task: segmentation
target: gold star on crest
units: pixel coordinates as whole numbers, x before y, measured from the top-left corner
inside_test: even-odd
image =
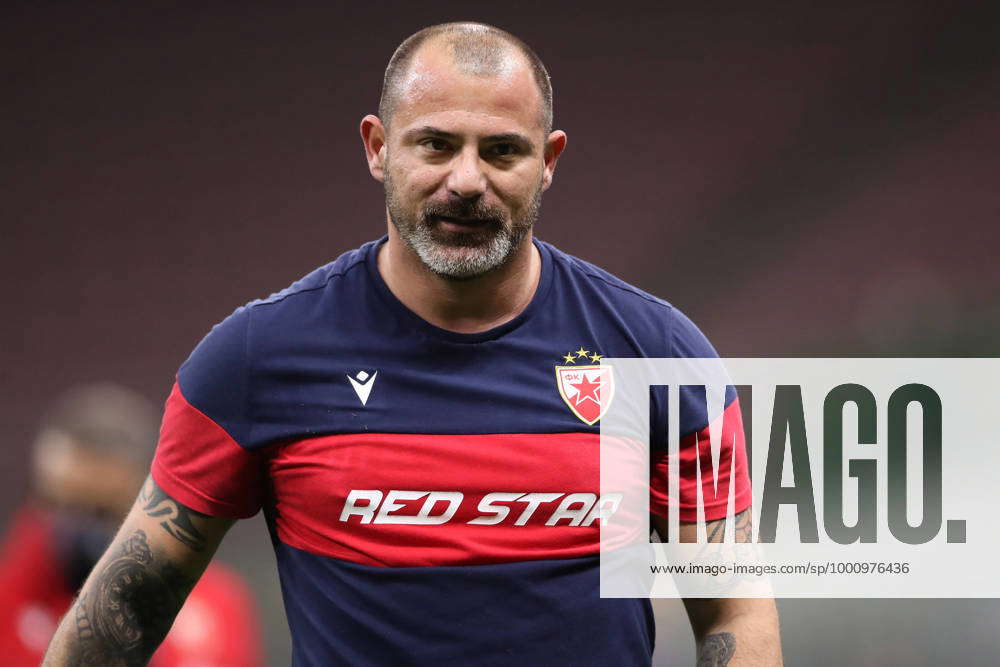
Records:
[[[592,362],[598,363],[602,357],[602,355],[598,354],[596,352],[592,354],[591,353],[590,358]]]
[[[581,347],[580,349],[576,351],[576,355],[579,357],[585,357],[589,355],[589,351],[585,349]]]
[[[565,355],[564,356],[565,363],[574,363],[574,359],[575,359],[574,355],[572,352]]]

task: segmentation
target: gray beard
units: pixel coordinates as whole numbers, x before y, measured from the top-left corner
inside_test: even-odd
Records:
[[[395,196],[395,191],[387,170],[385,181],[386,203],[391,221],[404,243],[415,252],[425,265],[435,274],[455,280],[465,280],[481,276],[502,266],[509,261],[533,227],[539,213],[542,190],[540,183],[523,215],[505,224],[503,212],[480,204],[462,203],[451,206],[428,206],[417,220],[406,213]],[[430,218],[435,215],[449,215],[455,217],[476,217],[490,220],[482,230],[460,234],[441,230]]]

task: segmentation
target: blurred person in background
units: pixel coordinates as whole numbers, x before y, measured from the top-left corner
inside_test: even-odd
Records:
[[[78,387],[59,398],[44,417],[33,448],[32,495],[15,514],[0,552],[0,664],[9,667],[38,665],[62,615],[112,539],[143,481],[156,440],[159,414],[144,397],[109,382]],[[169,633],[150,663],[156,667],[253,667],[260,665],[261,647],[253,601],[241,578],[221,565],[213,564],[195,587]]]

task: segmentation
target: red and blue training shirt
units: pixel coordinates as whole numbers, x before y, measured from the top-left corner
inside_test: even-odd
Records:
[[[535,240],[543,265],[534,300],[515,319],[483,333],[463,334],[434,327],[395,299],[377,270],[376,256],[384,238],[347,253],[280,292],[240,308],[213,329],[182,366],[169,398],[152,475],[169,495],[190,508],[214,516],[244,519],[264,508],[270,529],[292,638],[294,665],[642,665],[651,662],[655,628],[648,599],[600,599],[598,589],[600,512],[613,510],[613,499],[599,497],[599,444],[600,392],[612,390],[599,360],[606,357],[716,357],[714,349],[691,321],[671,305],[545,243]],[[683,409],[692,396],[682,393],[681,520],[695,520],[696,482],[691,465],[709,426],[705,408]],[[740,428],[731,469],[704,498],[727,497],[730,482],[735,484],[736,512],[751,502]],[[666,398],[652,394],[653,429],[666,434]],[[654,512],[666,514],[664,496],[655,492],[666,466],[654,457]],[[726,515],[725,500],[704,506],[708,521]],[[727,413],[739,410],[733,391],[729,391]]]

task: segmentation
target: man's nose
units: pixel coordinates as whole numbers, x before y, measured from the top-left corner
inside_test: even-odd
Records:
[[[482,168],[482,164],[477,150],[467,149],[455,156],[447,182],[447,187],[450,193],[461,198],[468,199],[479,197],[485,193],[487,186],[486,176]]]

